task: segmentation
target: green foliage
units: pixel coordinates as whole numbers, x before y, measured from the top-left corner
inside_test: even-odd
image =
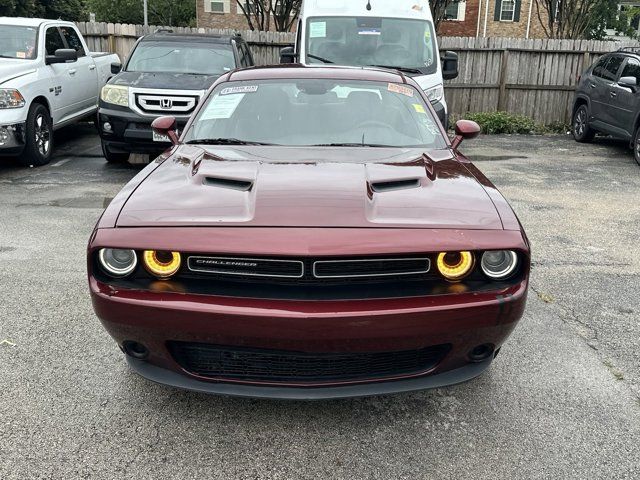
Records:
[[[38,16],[42,13],[41,8],[37,0],[3,0],[0,3],[0,16],[29,17],[33,17]]]
[[[196,2],[192,0],[148,0],[148,17],[150,25],[171,26],[195,26],[196,10]],[[143,5],[142,0],[85,0],[87,4],[87,10],[96,14],[96,21],[116,23],[143,24]]]
[[[459,118],[452,118],[452,124],[461,118],[474,121],[480,125],[484,134],[535,134],[539,135],[548,134],[565,134],[570,130],[570,126],[562,122],[553,122],[547,125],[538,124],[532,119],[526,116],[508,113],[509,112],[483,112],[479,113],[469,113]]]

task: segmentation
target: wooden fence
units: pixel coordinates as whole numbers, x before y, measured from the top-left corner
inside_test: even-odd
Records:
[[[458,53],[460,74],[457,79],[445,82],[445,90],[450,112],[457,117],[470,112],[506,111],[533,117],[538,123],[569,122],[575,88],[580,74],[601,55],[624,46],[640,46],[637,42],[586,41],[582,40],[527,40],[523,39],[440,37],[440,50],[449,50]],[[141,25],[94,23],[78,23],[80,30],[84,35],[91,50],[117,52],[124,61],[137,39],[146,32]],[[256,63],[261,65],[279,63],[279,49],[294,42],[294,34],[290,33],[243,31],[242,35],[251,47]],[[234,30],[166,27],[177,33],[235,34]],[[150,26],[148,33],[163,27]]]

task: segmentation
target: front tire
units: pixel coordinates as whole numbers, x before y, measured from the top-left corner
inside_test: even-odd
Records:
[[[43,105],[39,103],[33,103],[29,109],[25,128],[26,138],[25,149],[23,153],[19,158],[19,162],[24,166],[31,167],[43,166],[50,162],[53,149],[53,134],[52,121],[48,109]]]
[[[572,121],[574,139],[578,142],[583,143],[587,143],[592,141],[595,135],[595,131],[590,128],[588,120],[588,106],[583,104],[576,109]]]
[[[117,153],[111,152],[105,142],[101,140],[102,151],[104,157],[108,163],[119,164],[126,163],[129,158],[129,153]]]
[[[637,128],[634,136],[633,147],[634,158],[636,162],[640,165],[640,127],[638,128]]]

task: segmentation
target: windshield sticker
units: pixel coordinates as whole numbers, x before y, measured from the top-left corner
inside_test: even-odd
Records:
[[[258,89],[257,84],[252,86],[246,86],[230,87],[222,89],[220,93],[221,96],[236,94],[255,93]]]
[[[310,38],[326,38],[327,34],[326,22],[310,22],[310,30],[309,34]]]
[[[393,83],[389,83],[388,86],[388,91],[395,93],[398,93],[409,97],[413,97],[414,96],[414,92],[413,88],[400,85]]]
[[[414,110],[418,113],[425,114],[427,113],[426,110],[422,104],[413,104]]]
[[[377,28],[360,28],[358,32],[359,35],[381,35],[381,30]]]
[[[244,98],[245,94],[236,94],[238,95],[218,96],[210,102],[200,119],[202,120],[229,119],[233,115],[242,99]]]
[[[21,59],[25,59],[26,57],[26,53],[24,52],[16,52],[16,58]]]

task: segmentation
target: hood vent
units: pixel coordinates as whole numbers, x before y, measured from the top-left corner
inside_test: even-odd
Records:
[[[420,188],[420,178],[413,178],[415,179],[400,180],[377,182],[373,182],[370,184],[373,192],[377,193],[381,193],[391,191],[407,189]]]
[[[253,181],[231,179],[215,177],[205,177],[203,182],[205,185],[235,190],[244,192],[252,190],[253,185]]]

